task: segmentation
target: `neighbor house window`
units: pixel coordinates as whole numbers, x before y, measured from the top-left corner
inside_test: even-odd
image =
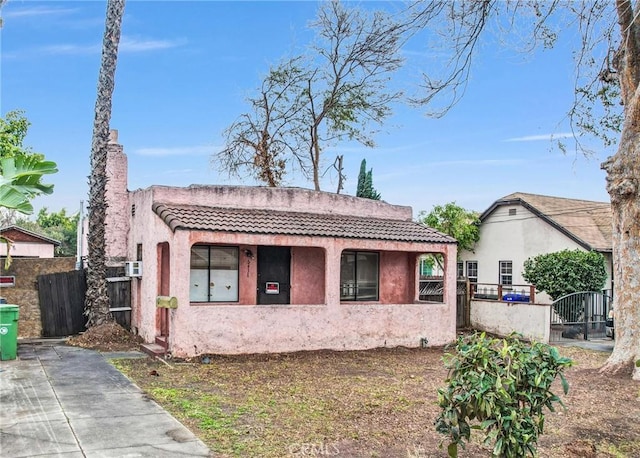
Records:
[[[239,251],[237,247],[226,247],[203,245],[194,245],[191,250],[190,295],[190,302],[238,302],[238,279]]]
[[[476,261],[467,261],[466,264],[466,269],[467,277],[471,283],[477,283],[478,279],[478,262]]]
[[[456,266],[457,268],[457,278],[463,278],[464,276],[464,263],[462,262],[457,262]]]
[[[512,261],[499,261],[499,284],[504,285],[513,285],[513,281]]]
[[[379,300],[379,254],[375,252],[343,251],[341,258],[341,269],[340,274],[341,284],[340,299],[346,301],[375,301]]]
[[[421,257],[423,258],[420,258],[420,275],[423,276],[429,276],[433,275],[433,266],[434,262],[433,257],[429,258],[425,257]]]

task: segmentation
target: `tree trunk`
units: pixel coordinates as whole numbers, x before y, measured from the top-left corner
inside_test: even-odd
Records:
[[[344,156],[342,155],[338,155],[335,162],[337,171],[338,173],[338,182],[336,194],[340,194],[340,193],[343,189],[345,176],[343,172],[343,160]]]
[[[95,109],[91,156],[91,168],[89,196],[88,258],[87,285],[85,304],[85,313],[88,317],[87,327],[97,326],[113,319],[110,313],[106,277],[105,221],[106,213],[106,190],[107,178],[106,173],[107,151],[115,76],[117,57],[125,0],[108,0],[107,5],[105,30]]]
[[[640,48],[638,15],[629,0],[617,0],[616,5],[621,31],[622,43],[615,62],[620,85],[622,102],[624,106],[624,121],[618,152],[601,165],[607,173],[607,190],[611,198],[613,222],[612,235],[613,246],[614,284],[615,343],[613,352],[601,370],[604,373],[616,373],[627,370],[636,361],[640,359],[640,167]],[[640,368],[634,368],[633,378],[640,381]]]
[[[311,129],[311,152],[313,171],[313,177],[314,187],[315,191],[321,191],[320,182],[320,176],[319,172],[320,162],[320,153],[319,136],[318,127],[319,123],[317,121]]]
[[[628,370],[632,363],[640,359],[640,195],[637,178],[640,177],[640,164],[638,160],[640,156],[640,134],[627,127],[623,133],[618,153],[602,165],[607,172],[607,189],[611,197],[613,224],[612,242],[613,240],[615,340],[614,350],[601,372],[616,373]],[[636,368],[633,378],[640,380],[640,371]]]

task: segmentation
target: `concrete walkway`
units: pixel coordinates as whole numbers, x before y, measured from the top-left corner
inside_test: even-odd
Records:
[[[584,340],[578,340],[569,339],[559,342],[552,342],[551,345],[558,346],[572,346],[584,348],[597,351],[608,352],[612,352],[614,345],[614,341],[610,339]]]
[[[190,457],[212,457],[207,447],[186,428],[153,401],[147,398],[142,391],[108,362],[106,358],[116,356],[70,346],[39,344],[19,344],[17,360],[0,361],[0,456],[16,458],[23,457]]]

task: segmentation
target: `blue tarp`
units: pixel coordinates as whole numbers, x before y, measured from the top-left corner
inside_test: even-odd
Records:
[[[504,301],[517,302],[529,302],[531,298],[527,295],[522,294],[518,293],[509,293],[504,295],[503,294],[502,300]]]

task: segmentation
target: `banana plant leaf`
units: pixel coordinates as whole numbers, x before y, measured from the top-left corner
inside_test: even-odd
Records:
[[[51,161],[45,161],[34,155],[30,156],[5,157],[0,159],[0,207],[19,210],[21,213],[30,214],[34,211],[30,201],[36,196],[42,194],[51,194],[53,191],[53,184],[45,184],[41,182],[42,176],[46,174],[52,174],[58,171],[56,163]]]

